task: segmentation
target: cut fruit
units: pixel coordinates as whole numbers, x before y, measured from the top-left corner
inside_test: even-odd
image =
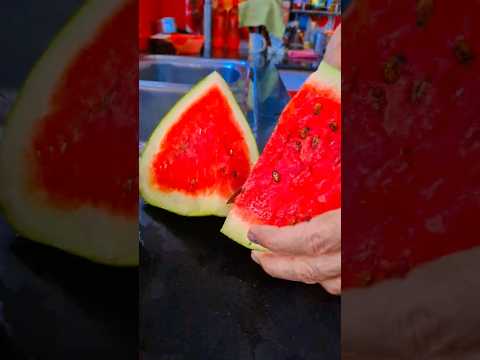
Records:
[[[352,3],[344,18],[349,25],[342,30],[343,43],[363,45],[356,47],[345,46],[344,59],[355,59],[343,63],[343,101],[348,112],[345,116],[344,130],[348,135],[344,140],[345,155],[343,160],[345,205],[341,213],[349,222],[342,230],[342,289],[370,286],[386,279],[403,277],[416,267],[444,256],[480,245],[476,216],[480,211],[479,191],[480,177],[480,132],[478,92],[480,81],[479,41],[480,27],[479,2],[465,2],[461,12],[452,11],[449,2],[428,0],[406,1],[361,0]]]
[[[308,220],[317,215],[340,207],[341,192],[341,104],[340,95],[341,91],[340,72],[326,63],[322,63],[317,71],[309,77],[298,93],[294,96],[282,113],[277,126],[252,172],[239,193],[221,231],[234,240],[250,249],[263,249],[247,240],[248,229],[253,224],[265,224],[279,226],[291,225]]]
[[[137,30],[137,2],[133,0],[88,1],[55,39],[31,72],[10,114],[3,134],[0,155],[0,199],[8,220],[18,233],[30,239],[100,263],[118,266],[134,266],[138,264],[138,102],[137,91],[138,87],[136,34]]]
[[[190,216],[205,216],[209,215],[226,216],[230,207],[229,200],[244,183],[258,157],[258,150],[249,126],[233,95],[222,77],[218,73],[214,72],[199,83],[183,97],[161,121],[148,140],[140,160],[140,189],[142,196],[147,203],[181,215]]]

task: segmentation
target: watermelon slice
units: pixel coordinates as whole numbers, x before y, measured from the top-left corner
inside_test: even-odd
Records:
[[[55,39],[31,72],[7,120],[0,151],[0,199],[7,218],[17,232],[28,238],[89,259],[95,262],[119,266],[133,266],[138,264],[138,135],[138,78],[136,65],[138,61],[136,40],[137,24],[137,2],[133,0],[88,1]]]
[[[343,44],[362,44],[354,47],[345,46],[344,58],[353,60],[343,62],[343,101],[348,112],[345,116],[344,129],[348,135],[344,140],[344,205],[341,213],[349,222],[342,229],[342,289],[374,285],[384,280],[405,276],[416,267],[444,256],[480,245],[476,216],[480,210],[479,192],[480,177],[480,133],[478,91],[480,80],[479,42],[480,26],[480,4],[476,2],[465,2],[462,11],[453,11],[450,2],[429,0],[409,1],[362,0],[354,2],[345,18],[348,24],[342,31]]]
[[[234,205],[221,231],[232,239],[250,249],[263,249],[247,240],[248,229],[253,224],[266,224],[278,226],[285,226],[308,220],[317,215],[340,207],[341,193],[341,156],[340,152],[341,138],[341,76],[338,70],[323,62],[317,71],[310,76],[300,90],[292,99],[282,113],[277,126],[254,169],[235,200]]]
[[[184,216],[204,216],[209,215],[226,216],[230,206],[227,201],[242,186],[258,157],[258,149],[248,124],[227,84],[218,73],[214,72],[200,82],[181,99],[161,121],[150,137],[142,153],[140,161],[140,190],[143,198],[147,203]]]

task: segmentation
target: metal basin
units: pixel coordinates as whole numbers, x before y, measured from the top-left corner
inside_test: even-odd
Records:
[[[249,78],[250,74],[247,62],[231,60],[194,58],[158,55],[150,55],[143,58],[140,63],[139,102],[139,119],[140,125],[139,134],[141,142],[145,142],[163,117],[181,97],[191,89],[195,84],[213,71],[217,71],[225,80],[231,89],[240,106],[249,119],[253,117],[252,111],[247,104]]]
[[[143,58],[141,62],[139,76],[141,80],[193,85],[213,71],[219,72],[229,85],[236,85],[243,79],[248,78],[248,67],[247,63],[240,61],[216,59],[193,58],[176,56],[154,55],[150,55]]]
[[[311,74],[312,72],[307,71],[287,70],[279,70],[279,75],[285,87],[289,91],[298,91],[303,84]]]
[[[160,83],[143,81],[140,86],[139,99],[139,114],[140,132],[139,136],[141,141],[146,141],[159,122],[163,117],[173,106],[191,87],[182,84]]]

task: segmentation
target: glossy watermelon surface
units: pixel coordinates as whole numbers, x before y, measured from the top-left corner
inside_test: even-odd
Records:
[[[345,47],[343,68],[342,99],[345,105],[344,120],[344,155],[343,159],[344,203],[341,215],[348,220],[342,231],[342,280],[344,288],[369,285],[387,278],[403,276],[417,266],[454,252],[468,249],[480,243],[476,229],[476,216],[479,212],[480,156],[480,132],[478,92],[480,81],[480,65],[478,60],[480,25],[480,6],[478,2],[470,2],[460,11],[453,10],[450,2],[433,0],[399,1],[365,0],[354,2],[345,17],[349,24],[343,28],[342,40],[344,44],[358,44],[358,46]]]
[[[341,121],[340,72],[323,63],[317,72],[312,75],[293,98],[282,113],[276,128],[248,179],[235,199],[234,207],[222,231],[235,240],[249,247],[254,247],[246,238],[247,228],[252,224],[266,224],[278,226],[287,226],[310,220],[314,216],[340,207],[341,193],[341,138],[342,126]]]

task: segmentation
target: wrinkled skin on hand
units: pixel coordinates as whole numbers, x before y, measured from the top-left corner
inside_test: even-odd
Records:
[[[268,251],[252,251],[252,259],[262,267],[264,271],[273,277],[288,280],[302,282],[308,284],[321,284],[329,293],[337,295],[341,293],[341,210],[337,209],[318,216],[307,222],[300,223],[292,226],[280,227],[261,225],[251,227],[248,236],[251,241],[265,247]]]

